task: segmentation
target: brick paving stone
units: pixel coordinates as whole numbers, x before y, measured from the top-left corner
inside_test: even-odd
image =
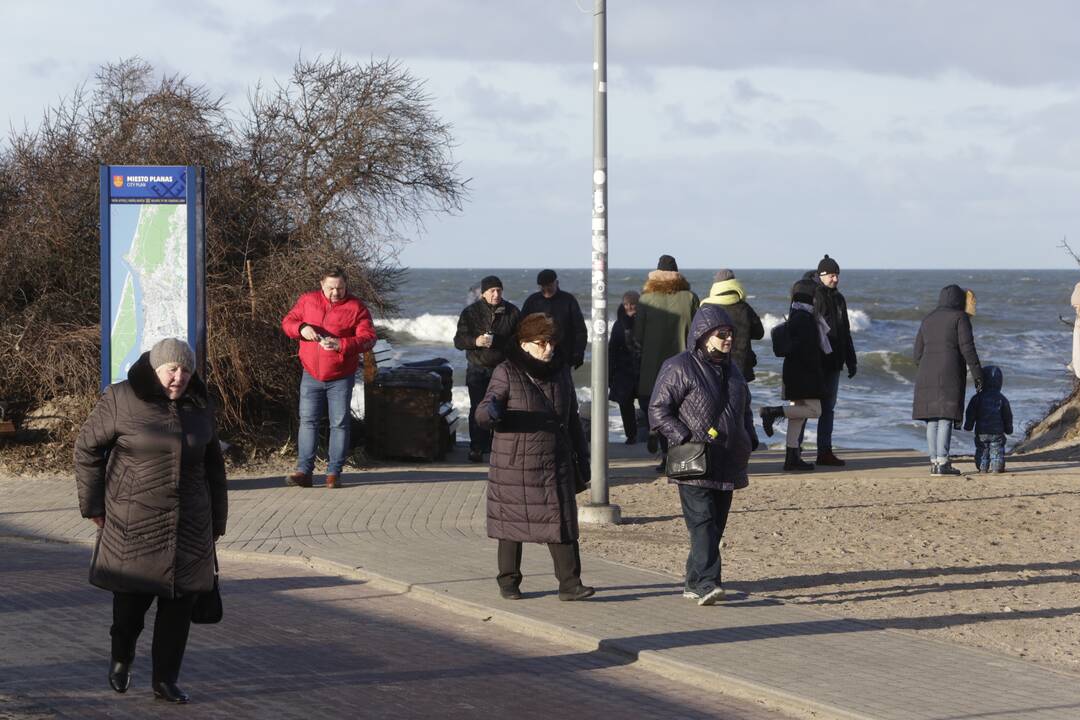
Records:
[[[424,603],[398,591],[347,577],[322,575],[304,566],[222,560],[225,621],[218,626],[193,626],[180,684],[195,698],[189,708],[174,708],[152,700],[148,685],[152,617],[140,641],[131,691],[117,696],[106,686],[110,594],[86,584],[89,550],[83,546],[0,539],[0,647],[0,719],[195,717],[201,718],[492,718],[596,717],[603,713],[636,718],[723,718],[757,720],[782,717],[766,708],[663,678],[631,665],[627,658],[600,652],[582,652]]]

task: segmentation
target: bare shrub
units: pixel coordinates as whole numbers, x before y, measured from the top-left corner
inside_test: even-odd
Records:
[[[281,333],[279,322],[300,293],[315,288],[320,269],[333,262],[347,268],[351,291],[378,313],[393,310],[393,292],[402,278],[397,255],[408,234],[421,230],[425,214],[458,210],[466,189],[451,158],[452,140],[449,127],[437,118],[421,83],[399,64],[386,60],[354,65],[334,58],[298,61],[288,81],[250,91],[247,110],[234,120],[221,98],[177,75],[156,79],[152,67],[137,58],[101,67],[91,92],[82,86],[45,115],[38,127],[13,131],[0,157],[0,390],[0,396],[33,406],[60,396],[94,397],[98,388],[100,320],[98,202],[97,176],[99,164],[200,165],[207,169],[207,229],[208,383],[221,404],[219,423],[225,436],[272,441],[275,427],[294,413],[299,376],[294,344]]]

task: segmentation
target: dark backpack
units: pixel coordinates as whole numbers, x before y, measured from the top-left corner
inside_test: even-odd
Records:
[[[787,319],[774,327],[770,333],[773,351],[776,357],[786,357],[793,349],[792,340]]]

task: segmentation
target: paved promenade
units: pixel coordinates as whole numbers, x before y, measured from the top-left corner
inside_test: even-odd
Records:
[[[483,473],[474,466],[387,467],[344,477],[349,486],[340,490],[285,488],[278,476],[231,479],[231,520],[221,548],[237,553],[312,558],[315,569],[352,571],[408,591],[408,596],[579,648],[583,652],[600,649],[657,673],[754,701],[764,699],[789,713],[816,717],[873,718],[882,720],[1069,719],[1080,717],[1080,678],[980,650],[936,642],[772,600],[743,596],[712,608],[701,608],[681,598],[679,579],[592,558],[584,558],[585,580],[599,588],[595,599],[579,603],[557,602],[548,553],[539,546],[525,548],[524,602],[501,601],[494,583],[495,546],[484,534]],[[94,527],[78,515],[71,481],[0,482],[0,534],[90,542]]]

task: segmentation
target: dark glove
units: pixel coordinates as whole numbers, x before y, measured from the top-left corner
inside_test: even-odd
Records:
[[[848,368],[848,376],[847,374],[848,379],[853,378],[856,374],[857,369],[855,365],[849,365]]]
[[[497,423],[501,420],[504,410],[503,404],[500,401],[493,398],[488,404],[488,413],[492,423]]]
[[[981,377],[974,378],[974,384],[976,392],[982,392],[984,383]]]
[[[572,366],[575,370],[580,368],[584,363],[584,356],[580,356],[573,358],[572,362]]]
[[[751,434],[751,445],[752,451],[756,451],[760,445],[760,441],[755,432]]]
[[[953,429],[958,431],[962,429],[962,423],[960,420],[956,420],[954,421],[953,422]]]

